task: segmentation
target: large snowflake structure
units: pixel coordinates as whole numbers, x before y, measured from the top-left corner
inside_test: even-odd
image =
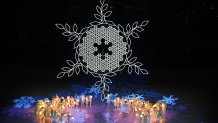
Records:
[[[178,98],[174,98],[173,95],[168,96],[170,97],[162,96],[164,97],[160,100],[158,101],[160,102],[164,102],[168,105],[174,106],[176,103],[174,102],[178,100]]]
[[[119,24],[114,24],[114,22],[107,19],[112,13],[112,11],[108,11],[108,4],[105,3],[105,0],[100,0],[100,6],[97,5],[96,8],[97,14],[94,14],[96,21],[91,22],[89,26],[84,28],[79,31],[77,26],[75,23],[72,27],[66,23],[65,25],[61,24],[56,24],[57,28],[63,30],[63,35],[69,37],[68,41],[74,41],[75,57],[75,61],[67,60],[68,67],[63,67],[61,72],[57,75],[57,78],[60,78],[66,75],[69,77],[76,73],[77,75],[82,71],[86,73],[86,74],[90,74],[99,79],[94,86],[98,87],[101,94],[102,101],[105,97],[106,92],[109,92],[109,88],[108,84],[112,82],[110,78],[118,74],[116,73],[127,68],[130,75],[134,70],[137,74],[141,73],[144,74],[148,74],[147,70],[140,68],[144,65],[140,62],[137,62],[137,57],[132,57],[131,38],[139,38],[138,32],[142,32],[144,27],[148,24],[148,20],[144,21],[141,23],[135,22],[131,27],[129,23],[125,28]]]

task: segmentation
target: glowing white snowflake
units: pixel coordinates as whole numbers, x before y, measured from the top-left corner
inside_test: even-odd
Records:
[[[63,67],[61,72],[57,75],[57,78],[61,78],[65,75],[72,76],[75,72],[78,76],[81,70],[87,74],[90,74],[99,79],[94,86],[98,87],[101,94],[101,100],[105,99],[106,92],[109,92],[109,88],[108,84],[113,82],[109,78],[115,76],[117,72],[124,70],[126,68],[128,68],[128,72],[129,74],[133,73],[133,69],[137,74],[141,73],[144,74],[148,74],[147,70],[140,68],[144,65],[140,62],[137,62],[137,57],[132,57],[131,42],[131,37],[135,38],[139,38],[138,32],[142,32],[144,27],[148,24],[148,20],[144,21],[141,23],[135,22],[131,27],[128,23],[125,29],[119,24],[117,25],[113,22],[107,19],[112,13],[112,11],[108,11],[108,4],[105,3],[105,0],[100,0],[100,6],[97,5],[96,8],[97,14],[94,14],[94,16],[97,20],[90,23],[89,22],[90,26],[84,28],[78,31],[78,27],[75,23],[72,28],[67,23],[64,25],[60,24],[56,24],[58,29],[64,30],[63,35],[69,37],[69,41],[74,41],[74,48],[76,52],[75,55],[75,61],[67,60],[68,67]]]
[[[170,97],[162,96],[164,97],[160,100],[158,101],[160,102],[164,102],[168,105],[174,106],[176,103],[174,102],[178,100],[178,98],[174,98],[173,95],[168,96]]]

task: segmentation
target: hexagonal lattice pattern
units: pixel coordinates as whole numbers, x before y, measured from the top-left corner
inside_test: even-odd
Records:
[[[87,34],[86,36],[82,38],[82,43],[79,44],[79,55],[83,57],[83,62],[87,63],[87,65],[86,67],[95,72],[97,72],[100,70],[101,72],[105,72],[107,70],[110,72],[120,66],[119,62],[122,61],[123,61],[123,57],[127,52],[126,53],[127,47],[127,43],[123,41],[124,36],[119,35],[119,30],[118,30],[111,26],[107,27],[101,26],[102,27],[93,26],[93,28],[92,28],[85,33]],[[101,39],[103,38],[105,39],[105,43],[106,45],[111,42],[112,44],[112,46],[108,48],[110,52],[111,51],[112,51],[112,55],[105,54],[105,59],[101,59],[101,54],[98,54],[96,57],[93,53],[98,50],[97,49],[93,44],[96,43],[99,45],[101,44]]]

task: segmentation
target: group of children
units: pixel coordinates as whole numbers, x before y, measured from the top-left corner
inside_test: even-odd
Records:
[[[150,103],[149,101],[145,102],[143,100],[137,99],[133,97],[132,99],[125,99],[124,97],[122,98],[116,98],[113,100],[113,104],[115,109],[125,106],[127,107],[127,112],[124,113],[130,113],[131,111],[135,112],[136,117],[139,117],[137,118],[145,120],[149,119],[150,121],[160,119],[158,120],[162,119],[163,121],[166,111],[166,107],[167,107],[166,103],[162,102],[158,102],[154,104]],[[111,101],[110,99],[109,94],[107,97],[107,102],[109,106]]]
[[[74,98],[70,96],[65,97],[67,98],[57,96],[53,97],[51,101],[47,100],[49,99],[42,100],[38,100],[38,101],[35,108],[35,114],[37,118],[37,120],[41,123],[52,123],[52,119],[59,117],[60,119],[63,117],[69,117],[69,113],[79,106],[81,104],[82,107],[86,105],[87,106],[91,106],[92,104],[92,97],[91,95],[89,96],[82,96],[81,99],[77,98]]]

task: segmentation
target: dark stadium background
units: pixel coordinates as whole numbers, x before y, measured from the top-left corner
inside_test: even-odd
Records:
[[[195,104],[197,108],[202,108],[204,116],[209,119],[215,116],[215,107],[211,106],[216,98],[217,88],[216,84],[218,63],[217,57],[218,43],[217,33],[218,31],[218,19],[217,6],[214,0],[121,0],[107,0],[113,13],[110,19],[117,24],[125,25],[128,23],[132,24],[136,21],[150,20],[150,21],[144,32],[140,33],[140,38],[132,41],[133,54],[143,63],[145,67],[150,73],[144,84],[156,88],[160,88],[163,90],[178,94],[185,101]],[[10,105],[11,100],[22,95],[35,95],[46,94],[50,91],[67,87],[74,81],[82,81],[86,79],[91,81],[86,85],[93,85],[92,77],[83,75],[66,78],[59,80],[55,78],[61,67],[65,65],[65,59],[74,59],[73,43],[67,42],[67,38],[61,35],[61,31],[55,27],[55,23],[72,24],[77,23],[80,29],[95,19],[93,15],[96,12],[95,7],[100,2],[96,0],[41,0],[19,1],[1,1],[1,14],[0,53],[1,81],[0,102],[1,106]]]

